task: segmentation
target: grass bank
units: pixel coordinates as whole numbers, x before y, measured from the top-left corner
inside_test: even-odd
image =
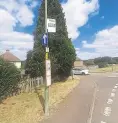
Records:
[[[32,93],[23,93],[17,96],[12,97],[7,99],[1,104],[0,105],[0,123],[39,123],[44,117],[43,105],[44,103],[44,87],[40,88],[42,89],[37,89],[36,92]],[[50,109],[51,111],[57,107],[57,106],[78,84],[79,83],[79,79],[70,80],[70,79],[64,82],[58,82],[53,84],[50,88]]]
[[[112,66],[111,66],[103,68],[99,68],[91,70],[90,69],[91,74],[92,72],[95,73],[93,72],[98,73],[113,72],[118,72],[118,65],[114,65]]]

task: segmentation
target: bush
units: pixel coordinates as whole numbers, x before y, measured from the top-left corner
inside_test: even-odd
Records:
[[[98,64],[99,68],[104,68],[108,66],[109,65],[105,62],[102,62]]]
[[[0,59],[0,99],[2,99],[2,97],[6,97],[17,89],[18,83],[20,80],[20,71],[13,65],[15,64],[9,63],[7,62],[2,59]]]

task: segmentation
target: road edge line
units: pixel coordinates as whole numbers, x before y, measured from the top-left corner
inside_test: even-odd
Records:
[[[88,117],[87,123],[92,123],[93,112],[94,110],[96,97],[98,87],[96,83],[94,81],[94,91],[93,95],[92,104],[90,108],[89,115],[89,119]]]

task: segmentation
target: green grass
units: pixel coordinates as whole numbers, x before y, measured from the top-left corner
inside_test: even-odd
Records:
[[[115,65],[111,66],[103,68],[99,68],[92,70],[89,71],[92,72],[98,72],[99,73],[100,72],[104,72],[102,73],[107,72],[117,72],[118,70],[118,65]]]

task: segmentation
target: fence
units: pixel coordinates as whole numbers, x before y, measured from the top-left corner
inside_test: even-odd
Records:
[[[41,85],[45,84],[43,82],[43,77],[31,78],[27,77],[29,78],[22,79],[19,84],[14,90],[13,88],[13,91],[8,94],[6,94],[0,97],[0,104],[1,102],[1,101],[7,98],[7,97],[16,96],[14,95],[19,95],[20,93],[29,92],[33,92],[40,88],[41,86]]]
[[[43,77],[31,78],[27,77],[29,78],[22,79],[18,86],[19,87],[15,90],[14,91],[13,93],[8,96],[13,96],[17,95],[21,93],[30,92],[34,92],[36,88],[40,88],[42,84],[43,85],[44,84],[43,81]]]
[[[23,92],[30,92],[34,91],[35,88],[37,87],[37,88],[41,86],[42,84],[43,86],[43,77],[38,77],[36,78],[29,78],[25,79],[22,81],[21,82],[19,85],[20,93]]]

